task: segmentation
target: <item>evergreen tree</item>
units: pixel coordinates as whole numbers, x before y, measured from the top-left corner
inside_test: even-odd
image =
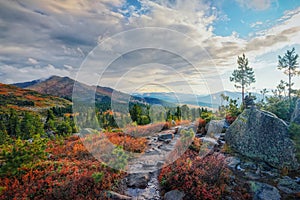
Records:
[[[28,139],[35,134],[35,128],[33,124],[33,117],[29,112],[25,112],[25,114],[21,122],[20,129],[21,127],[21,133],[20,135],[21,139]]]
[[[6,128],[3,122],[1,120],[0,123],[0,145],[2,144],[6,144],[9,139],[10,139],[8,134],[7,133]]]
[[[294,47],[291,51],[287,50],[287,51],[283,57],[282,58],[279,54],[278,59],[278,69],[283,70],[286,75],[288,75],[288,85],[287,83],[288,89],[288,94],[290,105],[291,103],[291,98],[292,88],[291,88],[293,84],[292,81],[292,77],[298,75],[299,75],[298,62],[297,64],[298,54],[295,53],[295,49]]]
[[[253,68],[249,67],[248,64],[249,66],[248,58],[245,57],[245,55],[244,53],[242,57],[239,57],[239,55],[237,61],[238,67],[238,69],[234,70],[231,77],[230,76],[230,81],[236,83],[235,86],[237,88],[241,88],[242,92],[242,101],[243,105],[245,104],[244,100],[245,88],[250,85],[250,84],[255,82],[255,78]]]
[[[8,125],[7,129],[8,127],[8,134],[13,137],[18,137],[20,134],[20,124],[19,117],[17,113],[14,109],[10,109],[9,120]]]

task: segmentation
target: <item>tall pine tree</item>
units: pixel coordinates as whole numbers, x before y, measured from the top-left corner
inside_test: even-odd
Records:
[[[245,104],[244,100],[245,96],[245,88],[249,86],[250,86],[250,84],[255,82],[255,77],[254,73],[253,68],[249,67],[249,63],[248,58],[245,57],[245,54],[243,54],[242,57],[239,57],[239,55],[237,60],[238,68],[239,69],[234,70],[231,77],[230,76],[230,81],[236,83],[235,86],[237,88],[241,88],[242,92],[242,102],[244,106]]]
[[[292,77],[296,75],[299,75],[298,62],[297,64],[298,54],[295,53],[295,49],[294,47],[291,51],[287,50],[287,51],[283,57],[279,56],[278,57],[278,69],[283,70],[286,75],[288,75],[288,92],[289,102],[291,106],[291,98],[292,88],[291,88],[293,84],[292,81]]]

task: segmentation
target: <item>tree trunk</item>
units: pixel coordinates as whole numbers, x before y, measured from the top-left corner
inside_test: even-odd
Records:
[[[290,67],[289,69],[289,92],[288,90],[289,94],[288,92],[289,98],[289,103],[291,103],[291,76]]]
[[[244,86],[242,86],[242,104],[243,108],[245,105],[244,92]]]
[[[291,103],[292,105],[291,100],[291,75],[290,66],[289,69],[289,92],[288,90],[289,94],[288,92],[289,98],[289,111],[291,114],[292,110],[292,107]]]

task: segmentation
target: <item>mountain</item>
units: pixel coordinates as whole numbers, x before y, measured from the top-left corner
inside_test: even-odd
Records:
[[[38,80],[29,82],[19,83],[15,83],[14,85],[23,87],[24,88],[36,91],[43,94],[48,94],[69,99],[72,99],[73,91],[75,80],[68,77],[51,76],[51,77],[45,80]],[[110,104],[111,102],[112,94],[115,92],[122,96],[128,97],[130,98],[130,102],[134,103],[149,104],[151,105],[156,104],[160,104],[164,106],[174,106],[174,103],[169,103],[163,100],[155,98],[149,97],[145,98],[137,96],[130,96],[127,94],[120,92],[108,87],[96,86],[90,86],[76,81],[76,91],[80,93],[81,97],[90,97],[92,92],[95,96],[95,101],[99,103],[103,103]],[[88,101],[93,99],[85,99]]]
[[[36,111],[45,109],[56,106],[60,107],[64,107],[72,104],[71,103],[71,102],[65,99],[60,98],[45,94],[41,94],[35,91],[30,90],[26,89],[22,89],[12,85],[9,85],[0,83],[0,104],[1,110],[11,108],[13,108],[17,110],[31,110]]]
[[[227,96],[232,99],[236,99],[239,104],[241,103],[241,93],[237,92],[225,91],[221,91],[223,92],[212,93],[214,94],[202,95],[193,94],[175,93],[161,93],[157,92],[151,93],[135,93],[131,95],[142,97],[145,98],[155,98],[162,99],[169,102],[176,104],[185,104],[203,107],[216,108],[224,102],[221,97],[221,94],[225,94]],[[252,93],[252,95],[256,96],[258,100],[262,99],[262,95],[257,93]]]

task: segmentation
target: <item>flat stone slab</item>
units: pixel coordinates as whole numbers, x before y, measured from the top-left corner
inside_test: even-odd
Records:
[[[159,141],[172,140],[174,138],[174,134],[172,133],[162,133],[164,134],[160,134],[159,133],[158,138]]]

